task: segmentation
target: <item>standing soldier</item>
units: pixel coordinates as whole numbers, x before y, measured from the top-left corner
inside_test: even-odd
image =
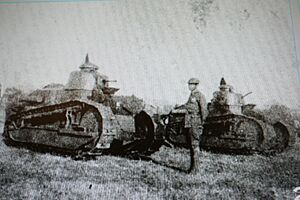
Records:
[[[206,101],[205,97],[197,88],[199,84],[199,79],[195,78],[191,78],[188,82],[188,87],[191,92],[187,103],[181,106],[174,107],[177,109],[182,109],[186,110],[185,127],[189,129],[188,133],[188,140],[190,147],[190,166],[189,173],[197,173],[200,168],[200,141],[202,133],[203,127],[203,123],[205,119],[206,115]]]

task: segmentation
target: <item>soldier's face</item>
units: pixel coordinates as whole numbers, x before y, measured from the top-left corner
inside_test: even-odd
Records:
[[[197,87],[197,85],[195,84],[188,84],[188,87],[190,91],[192,91],[196,89]]]

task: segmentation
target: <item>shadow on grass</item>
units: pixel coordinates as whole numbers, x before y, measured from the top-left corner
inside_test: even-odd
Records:
[[[190,170],[179,168],[181,167],[178,167],[166,164],[167,163],[160,162],[153,159],[151,161],[156,164],[164,167],[171,168],[171,169],[176,170],[182,173],[187,173],[188,175],[189,171]]]
[[[134,160],[137,160],[150,161],[155,164],[172,169],[182,173],[188,173],[190,172],[186,169],[183,169],[183,168],[168,164],[168,163],[161,161],[159,161],[155,159],[148,155],[138,154],[129,154],[127,155],[121,157],[123,157]]]
[[[164,143],[162,142],[153,144],[150,149],[149,146],[145,145],[145,142],[135,141],[133,142],[132,142],[127,145],[117,145],[115,146],[111,149],[106,151],[102,151],[102,154],[105,155],[116,156],[125,158],[133,160],[137,160],[150,161],[154,163],[155,164],[165,167],[184,173],[188,173],[188,169],[183,169],[180,167],[174,166],[167,163],[168,162],[159,161],[151,157],[152,154],[159,151],[160,147],[164,145]]]

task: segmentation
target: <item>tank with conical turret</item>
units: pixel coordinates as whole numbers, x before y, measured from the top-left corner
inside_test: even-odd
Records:
[[[109,149],[116,140],[123,145],[127,141],[141,141],[148,137],[137,135],[135,129],[142,129],[135,123],[134,116],[141,111],[144,105],[143,101],[134,96],[116,96],[115,94],[119,89],[110,86],[109,82],[116,82],[109,80],[108,76],[98,73],[99,67],[89,61],[88,54],[84,63],[80,66],[78,70],[71,72],[67,85],[53,84],[48,85],[42,89],[36,90],[18,102],[18,110],[6,118],[4,134],[6,142],[13,145],[32,146],[39,148],[43,147],[72,153],[85,152],[91,152],[97,149]],[[129,105],[133,102],[134,106]]]
[[[219,90],[213,93],[213,98],[209,104],[208,102],[208,114],[203,125],[203,133],[201,137],[201,148],[203,149],[220,152],[237,153],[251,153],[255,152],[262,153],[276,152],[281,151],[294,144],[295,140],[295,136],[293,132],[289,130],[288,126],[284,122],[278,121],[271,123],[261,118],[256,117],[257,115],[249,113],[255,113],[254,109],[255,105],[253,104],[245,104],[245,97],[251,93],[244,95],[235,92],[233,87],[227,84],[223,77],[220,82]],[[185,113],[175,111],[164,117],[168,123],[166,125],[166,138],[175,145],[188,147],[187,137],[188,131],[184,126]]]

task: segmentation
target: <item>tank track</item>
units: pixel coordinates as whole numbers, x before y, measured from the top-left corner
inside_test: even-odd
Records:
[[[262,152],[264,142],[266,130],[265,124],[254,118],[242,115],[223,115],[225,116],[212,117],[207,119],[204,125],[204,130],[203,134],[201,138],[201,146],[203,149],[221,152],[249,153],[258,152]]]
[[[16,114],[9,117],[5,125],[5,131],[4,135],[7,141],[11,143],[11,144],[25,146],[23,145],[35,146],[38,148],[50,148],[65,152],[91,151],[96,148],[104,130],[107,132],[111,132],[111,130],[107,130],[107,118],[111,118],[112,114],[111,109],[100,104],[90,101],[76,100],[30,109]]]

